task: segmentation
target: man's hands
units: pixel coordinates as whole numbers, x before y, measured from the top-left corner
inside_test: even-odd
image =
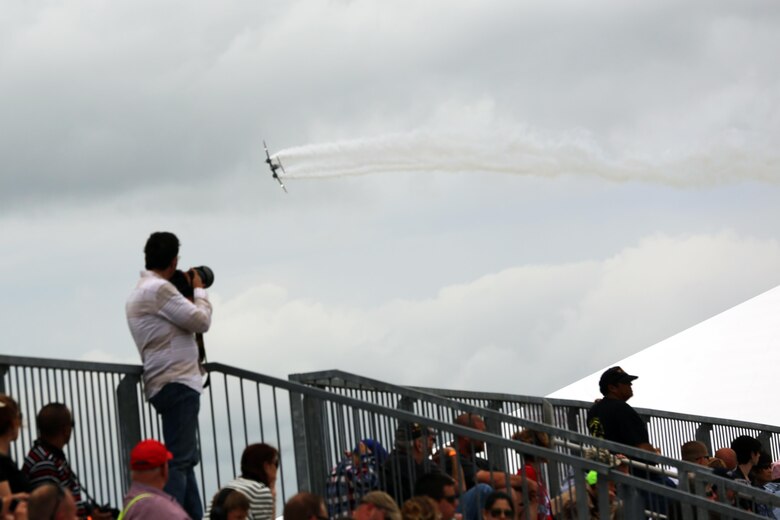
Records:
[[[94,520],[111,520],[113,517],[111,511],[105,511],[96,508],[92,512],[90,517]]]
[[[193,289],[198,288],[203,288],[204,286],[199,274],[197,270],[192,268],[188,271],[191,277],[191,284]]]

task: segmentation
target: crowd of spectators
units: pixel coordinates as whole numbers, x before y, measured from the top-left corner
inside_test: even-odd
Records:
[[[421,423],[399,425],[390,454],[376,439],[362,439],[333,468],[321,496],[299,492],[283,505],[284,520],[321,520],[339,518],[362,520],[547,520],[577,518],[577,497],[584,497],[591,518],[599,518],[598,475],[588,473],[583,480],[570,475],[553,497],[546,486],[546,459],[519,451],[522,461],[515,475],[495,466],[482,456],[487,448],[479,436],[456,435],[451,443],[436,447],[436,433]],[[41,408],[35,419],[38,435],[20,466],[11,457],[11,445],[17,440],[22,423],[20,407],[10,396],[0,394],[0,519],[100,519],[193,518],[176,497],[166,491],[173,454],[157,439],[142,440],[129,454],[131,483],[119,508],[97,505],[76,475],[64,452],[76,425],[69,409],[63,403],[50,403]],[[276,483],[281,454],[271,445],[260,443],[247,445],[241,456],[240,474],[225,484],[206,505],[204,518],[218,520],[271,520],[277,517]],[[757,438],[741,434],[711,454],[707,444],[693,439],[680,445],[679,460],[713,469],[713,474],[780,495],[780,462],[774,462]],[[631,384],[636,378],[615,367],[604,373],[600,384],[602,396],[589,411],[588,424],[593,436],[653,452],[659,451],[650,444],[646,427],[626,401],[633,395]],[[627,457],[615,451],[593,448],[584,450],[582,456],[673,488],[680,483],[652,469],[653,463],[634,456],[633,460],[647,464],[630,464]],[[705,495],[769,518],[780,519],[780,510],[764,504],[753,504],[727,489],[721,498],[717,485],[707,485]],[[515,441],[549,449],[552,441],[546,432],[524,429],[511,436]],[[644,497],[647,510],[672,518],[677,517],[674,508],[665,506],[659,496],[648,493]],[[470,412],[454,418],[459,427],[485,432],[484,418]],[[610,518],[619,518],[621,502],[613,482],[608,483]],[[575,491],[576,482],[584,482],[585,494]]]

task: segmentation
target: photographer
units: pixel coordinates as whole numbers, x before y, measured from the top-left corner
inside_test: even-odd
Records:
[[[198,462],[196,434],[202,387],[202,376],[195,334],[205,332],[210,328],[212,310],[204,286],[201,273],[211,274],[210,270],[197,268],[188,271],[187,276],[193,290],[192,301],[184,297],[170,281],[177,271],[179,248],[178,238],[170,232],[155,232],[149,237],[144,248],[146,269],[126,304],[126,312],[129,327],[142,359],[144,367],[143,377],[146,397],[162,417],[165,444],[173,455],[165,491],[174,497],[192,518],[202,518],[203,510],[193,468]]]

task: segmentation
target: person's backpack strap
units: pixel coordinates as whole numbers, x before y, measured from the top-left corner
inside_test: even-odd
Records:
[[[133,505],[139,501],[145,498],[153,496],[151,493],[141,493],[133,498],[121,512],[117,518],[117,520],[123,520],[125,516]]]

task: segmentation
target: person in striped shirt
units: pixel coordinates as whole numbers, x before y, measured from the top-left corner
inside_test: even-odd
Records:
[[[22,471],[26,474],[32,488],[48,483],[55,483],[70,491],[76,503],[78,518],[84,518],[89,515],[96,520],[106,520],[111,518],[111,513],[101,511],[87,500],[82,492],[82,486],[77,476],[66,459],[63,449],[70,440],[74,425],[71,413],[67,406],[61,403],[51,403],[46,405],[39,411],[36,420],[39,436],[35,441],[31,449],[25,458]]]
[[[248,498],[249,502],[248,520],[272,520],[276,518],[275,509],[276,496],[275,485],[279,464],[279,454],[277,449],[265,443],[251,444],[245,448],[241,458],[241,475],[224,485],[222,489],[232,489],[240,492]],[[213,500],[207,509],[205,518],[210,518],[214,504]]]

